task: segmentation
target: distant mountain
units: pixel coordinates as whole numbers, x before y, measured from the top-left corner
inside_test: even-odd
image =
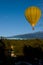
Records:
[[[8,37],[9,38],[20,39],[43,39],[43,32],[34,32],[36,33],[32,33],[19,35]]]

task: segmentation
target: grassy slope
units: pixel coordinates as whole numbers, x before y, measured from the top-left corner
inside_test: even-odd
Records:
[[[40,45],[40,46],[43,50],[43,40],[37,39],[33,39],[35,40],[3,40],[4,44],[5,43],[7,50],[9,48],[10,50],[12,44],[14,46],[14,50],[16,55],[22,55],[23,54],[22,50],[23,51],[24,44],[28,46],[29,45],[33,46],[31,47],[35,47],[39,45]]]

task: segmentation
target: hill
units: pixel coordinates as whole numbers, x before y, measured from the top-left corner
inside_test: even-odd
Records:
[[[43,32],[37,32],[33,33],[25,34],[17,35],[8,37],[6,38],[13,39],[11,38],[16,39],[43,39]]]

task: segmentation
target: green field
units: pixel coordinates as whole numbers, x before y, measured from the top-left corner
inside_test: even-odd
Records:
[[[33,47],[35,47],[40,46],[43,50],[43,39],[37,39],[25,40],[8,40],[7,39],[3,40],[3,41],[5,45],[6,49],[11,49],[12,44],[14,48],[14,53],[17,55],[23,55],[23,49],[24,45],[30,46],[29,45]]]

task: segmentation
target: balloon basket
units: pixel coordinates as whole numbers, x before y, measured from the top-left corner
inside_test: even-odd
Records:
[[[34,27],[31,28],[34,30]]]

